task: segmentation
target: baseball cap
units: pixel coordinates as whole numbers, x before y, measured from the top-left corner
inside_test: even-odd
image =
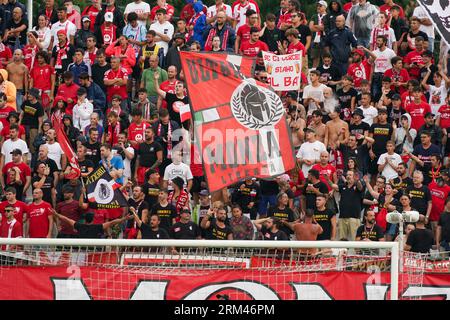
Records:
[[[401,96],[400,95],[396,93],[397,94],[394,94],[391,99],[392,100],[401,100]]]
[[[307,127],[302,130],[306,133],[307,132],[316,133],[314,129],[309,127]]]
[[[104,16],[104,20],[107,22],[113,22],[113,13],[111,12],[106,12]]]
[[[64,185],[62,189],[62,193],[74,193],[74,188],[72,186],[68,185]]]
[[[422,56],[431,57],[433,57],[433,52],[429,50],[425,50],[422,54]]]
[[[183,209],[182,211],[181,209],[181,214],[185,213],[190,214],[191,214],[191,211],[188,209]]]
[[[431,112],[427,112],[424,117],[424,118],[431,117],[429,116],[433,117],[436,116]]]
[[[381,108],[379,108],[378,111],[379,115],[381,113],[386,113],[387,114],[388,113],[387,108],[383,107]]]
[[[364,118],[364,114],[362,110],[358,108],[352,113],[352,116],[358,115],[359,116],[362,118]]]
[[[10,154],[17,155],[22,155],[22,151],[19,149],[15,149],[11,151]]]
[[[91,21],[89,16],[83,16],[82,18],[82,22],[89,21]]]
[[[66,31],[63,29],[62,29],[58,31],[57,34],[58,35],[63,35],[67,36]]]
[[[293,99],[297,99],[297,98],[299,95],[300,94],[296,91],[290,91],[287,93],[287,97],[289,97]]]
[[[176,39],[181,39],[186,40],[185,35],[182,33],[176,33],[173,38]]]
[[[317,2],[317,5],[320,5],[325,7],[326,9],[328,5],[326,1],[322,0],[321,0]]]
[[[199,194],[201,196],[209,196],[210,194],[208,190],[204,189],[200,191]]]
[[[365,55],[363,50],[359,49],[355,49],[353,53],[354,54],[358,54],[362,57],[366,56]]]

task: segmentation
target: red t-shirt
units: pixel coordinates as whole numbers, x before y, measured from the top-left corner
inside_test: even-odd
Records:
[[[128,138],[131,142],[131,140],[138,142],[143,142],[145,139],[145,129],[151,126],[147,122],[141,121],[143,122],[139,125],[133,122],[129,125],[128,130]],[[138,150],[139,145],[135,146],[132,147],[136,150]]]
[[[11,205],[15,207],[14,217],[17,221],[22,222],[23,222],[24,218],[24,213],[25,215],[28,211],[28,207],[24,202],[17,200],[14,204],[10,204],[8,201],[4,201],[0,202],[0,210],[2,217],[2,221],[6,221],[5,209],[7,205]]]
[[[246,56],[252,57],[256,57],[260,51],[268,51],[268,47],[266,43],[260,40],[256,41],[258,42],[252,43],[250,41],[246,41],[241,44],[241,46],[240,50],[241,50],[243,55]]]
[[[102,37],[103,39],[103,44],[105,45],[109,45],[115,41],[116,41],[116,34],[117,26],[113,25],[112,25],[109,27],[108,27],[104,24],[102,24],[100,28]]]
[[[394,69],[392,68],[387,70],[384,74],[384,76],[389,77],[391,78],[393,82],[397,82],[404,83],[410,80],[409,74],[407,70],[403,68],[398,72]],[[408,90],[403,86],[399,86],[401,87],[398,87],[399,93],[401,95]],[[393,84],[390,89],[394,91],[396,87]]]
[[[9,127],[10,129],[9,121],[6,126],[4,126],[0,133],[1,136],[3,136],[5,141],[8,139],[9,139]],[[26,134],[24,127],[21,124],[19,127],[19,138]]]
[[[419,80],[420,76],[420,70],[421,68],[424,64],[422,57],[423,52],[418,52],[416,50],[409,52],[403,59],[404,64],[409,64],[416,63],[417,66],[411,67],[408,72],[411,78]]]
[[[408,92],[410,91],[405,91],[401,96],[402,107],[405,109],[406,109],[406,107],[414,101],[414,97]],[[423,95],[422,94],[421,99],[422,101],[426,103],[427,103],[426,97]]]
[[[320,175],[320,180],[327,185],[328,191],[331,191],[332,188],[331,187],[325,178],[325,174],[327,174],[330,180],[333,176],[336,171],[336,169],[333,165],[329,164],[326,165],[328,166],[323,167],[319,164],[315,164],[312,168],[313,169],[319,171]]]
[[[2,66],[2,68],[6,68],[6,66],[8,63],[12,58],[12,53],[10,48],[6,46],[2,45],[4,46],[4,50],[0,51],[0,62]]]
[[[15,220],[13,220],[10,222],[3,220],[1,226],[1,232],[0,237],[3,238],[16,238],[21,237],[23,236],[22,229],[23,231],[22,225],[19,221]],[[2,250],[6,250],[6,246],[2,246]]]
[[[168,21],[171,21],[174,14],[174,7],[171,5],[166,3],[166,7],[163,9],[166,9],[166,16],[168,19]],[[151,10],[150,17],[151,21],[154,21],[156,17],[156,11],[160,9],[161,7],[158,5]]]
[[[438,184],[434,181],[432,181],[428,186],[429,189],[431,194],[432,200],[432,207],[430,215],[430,221],[438,221],[441,213],[444,211],[445,203],[446,200],[450,192],[450,186],[444,184],[444,186],[439,188]]]
[[[120,95],[123,99],[127,99],[127,86],[126,84],[121,86],[117,85],[107,86],[107,102],[111,102],[113,96],[116,95]],[[106,72],[104,76],[104,80],[123,79],[128,79],[128,73],[126,69],[121,67],[116,71],[115,71],[111,69],[107,71]]]
[[[3,127],[8,126],[9,126],[8,117],[10,112],[12,112],[17,111],[13,108],[8,106],[3,107],[5,108],[0,108],[0,121],[3,125]]]
[[[36,63],[35,63],[33,68],[31,69],[30,76],[33,80],[33,87],[44,91],[51,90],[51,76],[55,74],[55,69],[51,66],[47,64],[42,66],[40,66]]]
[[[166,80],[160,84],[160,89],[166,92],[166,93],[170,93],[175,94],[175,88],[177,81],[178,80],[176,80],[172,82],[168,80]],[[164,98],[162,101],[161,107],[163,108],[167,108],[167,103]]]
[[[360,63],[352,63],[348,68],[347,74],[353,78],[353,82],[355,90],[359,90],[361,86],[361,81],[365,79],[368,80],[370,79],[370,66],[366,59]]]
[[[68,203],[64,201],[58,203],[56,207],[56,211],[62,215],[66,217],[75,221],[78,221],[81,217],[83,211],[79,206],[79,205],[78,201],[74,200]],[[62,220],[61,221],[61,228],[60,232],[64,234],[74,235],[78,233],[73,229],[74,228]]]
[[[422,102],[418,105],[413,102],[405,106],[405,110],[411,115],[412,122],[411,123],[411,127],[417,130],[423,125],[425,124],[424,116],[427,112],[431,112],[431,108],[429,104],[422,101],[420,101]]]
[[[48,217],[52,215],[51,211],[51,205],[43,200],[40,204],[31,203],[28,207],[29,221],[29,238],[46,238],[48,234],[49,225],[49,221]]]
[[[306,56],[306,51],[304,46],[300,41],[296,44],[290,43],[287,49],[287,54],[296,53],[294,52],[302,51],[302,55],[303,57]]]
[[[65,113],[71,115],[72,115],[73,111],[74,104],[76,103],[77,99],[77,92],[79,88],[78,84],[73,83],[69,86],[68,86],[64,83],[58,87],[57,96],[61,96],[67,104],[66,110]],[[70,97],[73,101],[73,103],[68,103],[67,99],[69,99]]]
[[[240,26],[237,31],[237,35],[240,36],[241,44],[246,41],[250,40],[250,31],[251,27],[247,24],[243,24],[245,25]]]
[[[280,15],[279,20],[277,26],[277,28],[280,28],[283,23],[292,25],[292,16],[291,18],[292,13],[288,12],[288,13]]]
[[[450,105],[446,104],[448,105],[444,105],[439,108],[438,112],[440,115],[440,127],[444,129],[449,128],[450,126]]]
[[[9,175],[7,175],[8,170],[11,168],[15,167],[19,168],[20,172],[19,174],[21,180],[24,185],[26,181],[26,177],[31,177],[31,170],[29,166],[26,163],[22,162],[20,164],[16,164],[15,165],[13,161],[9,162],[3,167],[2,172],[7,177],[6,181],[8,185],[11,181]]]

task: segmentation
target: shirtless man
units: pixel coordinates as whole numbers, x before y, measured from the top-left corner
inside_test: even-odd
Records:
[[[299,111],[294,109],[294,110],[287,115],[287,119],[289,126],[291,129],[291,139],[295,149],[297,150],[303,142],[304,140],[304,132],[303,130],[306,126],[306,122],[301,116],[300,118],[300,113]]]
[[[316,241],[318,235],[320,235],[323,231],[322,227],[318,224],[316,222],[314,218],[314,212],[308,210],[305,216],[303,223],[297,223],[293,225],[293,230],[295,234],[296,240],[301,241]],[[299,253],[304,254],[313,255],[317,252],[317,248],[302,248],[304,249],[299,249]]]
[[[326,123],[325,141],[324,144],[334,150],[339,146],[338,142],[344,145],[347,141],[349,136],[349,128],[348,123],[340,119],[339,115],[341,111],[339,107],[335,107],[335,109],[329,115],[331,120]]]
[[[23,62],[23,52],[19,49],[15,49],[13,56],[13,60],[7,65],[6,70],[8,71],[9,79],[15,85],[17,90],[16,101],[18,111],[23,101],[23,98],[28,90],[28,78],[29,70]]]
[[[326,131],[326,126],[322,121],[323,116],[321,112],[319,110],[315,110],[314,112],[313,110],[311,121],[309,126],[307,127],[314,129],[316,133],[316,138],[324,144]]]

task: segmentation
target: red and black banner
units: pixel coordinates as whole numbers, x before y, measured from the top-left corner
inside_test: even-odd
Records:
[[[115,209],[127,206],[127,202],[123,194],[120,189],[121,185],[115,182],[103,166],[99,166],[96,170],[89,174],[86,180],[86,188],[88,196],[89,207],[97,209]]]
[[[65,175],[67,179],[75,179],[79,178],[81,174],[81,170],[78,163],[77,157],[63,129],[63,126],[57,126],[56,130],[57,135],[57,139],[63,151],[67,158],[67,160],[71,168],[69,175]]]
[[[278,95],[265,85],[251,78],[254,60],[249,58],[227,54],[180,52],[183,70],[185,75],[194,123],[194,132],[197,145],[202,152],[202,161],[210,191],[216,191],[248,177],[268,178],[282,174],[292,169],[295,164],[292,145],[282,103]]]

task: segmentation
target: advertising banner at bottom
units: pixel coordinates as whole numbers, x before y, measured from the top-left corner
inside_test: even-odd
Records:
[[[215,300],[217,294],[227,294],[231,300],[377,300],[390,299],[390,290],[389,273],[338,272],[302,273],[288,271],[238,270],[196,270],[117,267],[111,268],[103,268],[71,266],[67,267],[0,267],[0,300],[92,300]],[[450,274],[424,274],[423,279],[417,275],[399,274],[400,286],[399,291],[402,299],[450,299]]]

